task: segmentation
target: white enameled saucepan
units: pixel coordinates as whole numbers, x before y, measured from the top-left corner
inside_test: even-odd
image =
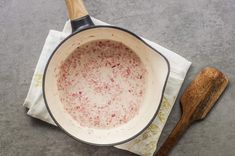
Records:
[[[164,91],[169,74],[169,64],[166,58],[135,34],[125,29],[113,26],[94,26],[94,25],[84,6],[82,0],[66,0],[69,15],[71,22],[73,33],[60,43],[54,51],[49,60],[45,69],[43,80],[43,95],[48,110],[55,123],[66,133],[70,136],[79,141],[90,144],[102,146],[117,145],[129,141],[143,132],[151,123],[157,114],[162,100]],[[89,42],[98,40],[108,40],[120,42],[129,48],[138,56],[145,67],[148,73],[146,84],[146,90],[144,94],[144,98],[141,103],[141,106],[137,115],[127,122],[118,126],[110,128],[93,128],[85,126],[82,126],[75,121],[65,110],[59,94],[57,83],[57,77],[58,73],[54,70],[61,66],[61,62],[65,61],[75,49]],[[85,93],[89,95],[89,92]]]

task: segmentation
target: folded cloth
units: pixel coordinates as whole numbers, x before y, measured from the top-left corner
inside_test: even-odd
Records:
[[[170,66],[170,75],[165,89],[164,96],[159,112],[156,117],[152,124],[141,134],[137,137],[130,141],[125,143],[114,147],[121,149],[126,150],[141,155],[152,155],[156,149],[157,143],[164,126],[173,106],[177,96],[185,77],[188,70],[191,64],[192,63],[175,53],[155,43],[143,38],[146,42],[154,48],[161,53],[169,60]],[[29,115],[54,125],[56,125],[53,121],[48,112],[45,106],[44,100],[42,94],[42,79],[44,70],[47,62],[49,58],[53,51],[60,42],[67,36],[71,33],[71,26],[69,21],[66,23],[62,32],[50,30],[46,40],[34,73],[28,94],[23,105],[29,109],[27,113]],[[106,25],[108,24],[99,20],[92,18],[93,22],[97,25]]]

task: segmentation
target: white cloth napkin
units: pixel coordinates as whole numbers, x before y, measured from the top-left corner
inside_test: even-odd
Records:
[[[161,105],[160,110],[158,114],[152,124],[140,135],[134,139],[124,144],[119,145],[114,147],[135,153],[141,155],[152,155],[155,150],[161,133],[171,110],[174,104],[176,98],[183,82],[187,72],[191,64],[192,63],[175,53],[157,44],[146,39],[143,39],[150,45],[164,55],[169,60],[170,64],[170,74],[169,78],[164,95],[164,98]],[[55,125],[48,112],[45,106],[44,100],[42,94],[42,79],[45,66],[49,58],[53,51],[60,42],[67,36],[71,33],[71,29],[70,22],[66,22],[66,23],[62,32],[50,30],[46,40],[34,73],[28,94],[23,105],[29,109],[27,113],[29,115],[49,123]],[[99,20],[92,18],[93,22],[97,25],[106,25],[108,24]]]

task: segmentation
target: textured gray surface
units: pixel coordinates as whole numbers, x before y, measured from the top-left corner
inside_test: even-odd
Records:
[[[193,65],[187,77],[182,90],[190,81],[201,68],[208,65],[217,67],[226,73],[230,78],[231,82],[229,87],[223,97],[205,120],[192,126],[177,145],[172,152],[171,156],[231,156],[235,155],[235,90],[234,86],[235,82],[235,0],[229,0],[143,0],[94,0],[90,1],[86,0],[85,3],[89,10],[91,15],[110,23],[129,29],[166,47],[174,51],[192,61]],[[30,83],[40,52],[49,29],[54,29],[61,30],[65,21],[67,18],[65,5],[63,0],[0,0],[0,110],[0,156],[11,155],[29,156],[54,155],[58,156],[67,155],[80,155],[84,156],[93,155],[131,155],[133,154],[109,147],[96,147],[83,144],[75,141],[56,128],[27,116],[26,111],[22,106],[23,101],[26,96]],[[177,101],[167,123],[160,140],[161,144],[179,119],[180,111],[179,103]]]

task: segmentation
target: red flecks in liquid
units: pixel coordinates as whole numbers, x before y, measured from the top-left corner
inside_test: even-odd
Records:
[[[107,40],[101,40],[97,41],[93,41],[79,47],[63,62],[62,62],[57,75],[57,85],[61,99],[60,99],[66,112],[68,113],[82,126],[93,128],[111,128],[126,123],[134,117],[138,112],[144,97],[146,86],[145,88],[146,82],[147,72],[145,67],[138,56],[130,49],[123,44],[115,41]]]

